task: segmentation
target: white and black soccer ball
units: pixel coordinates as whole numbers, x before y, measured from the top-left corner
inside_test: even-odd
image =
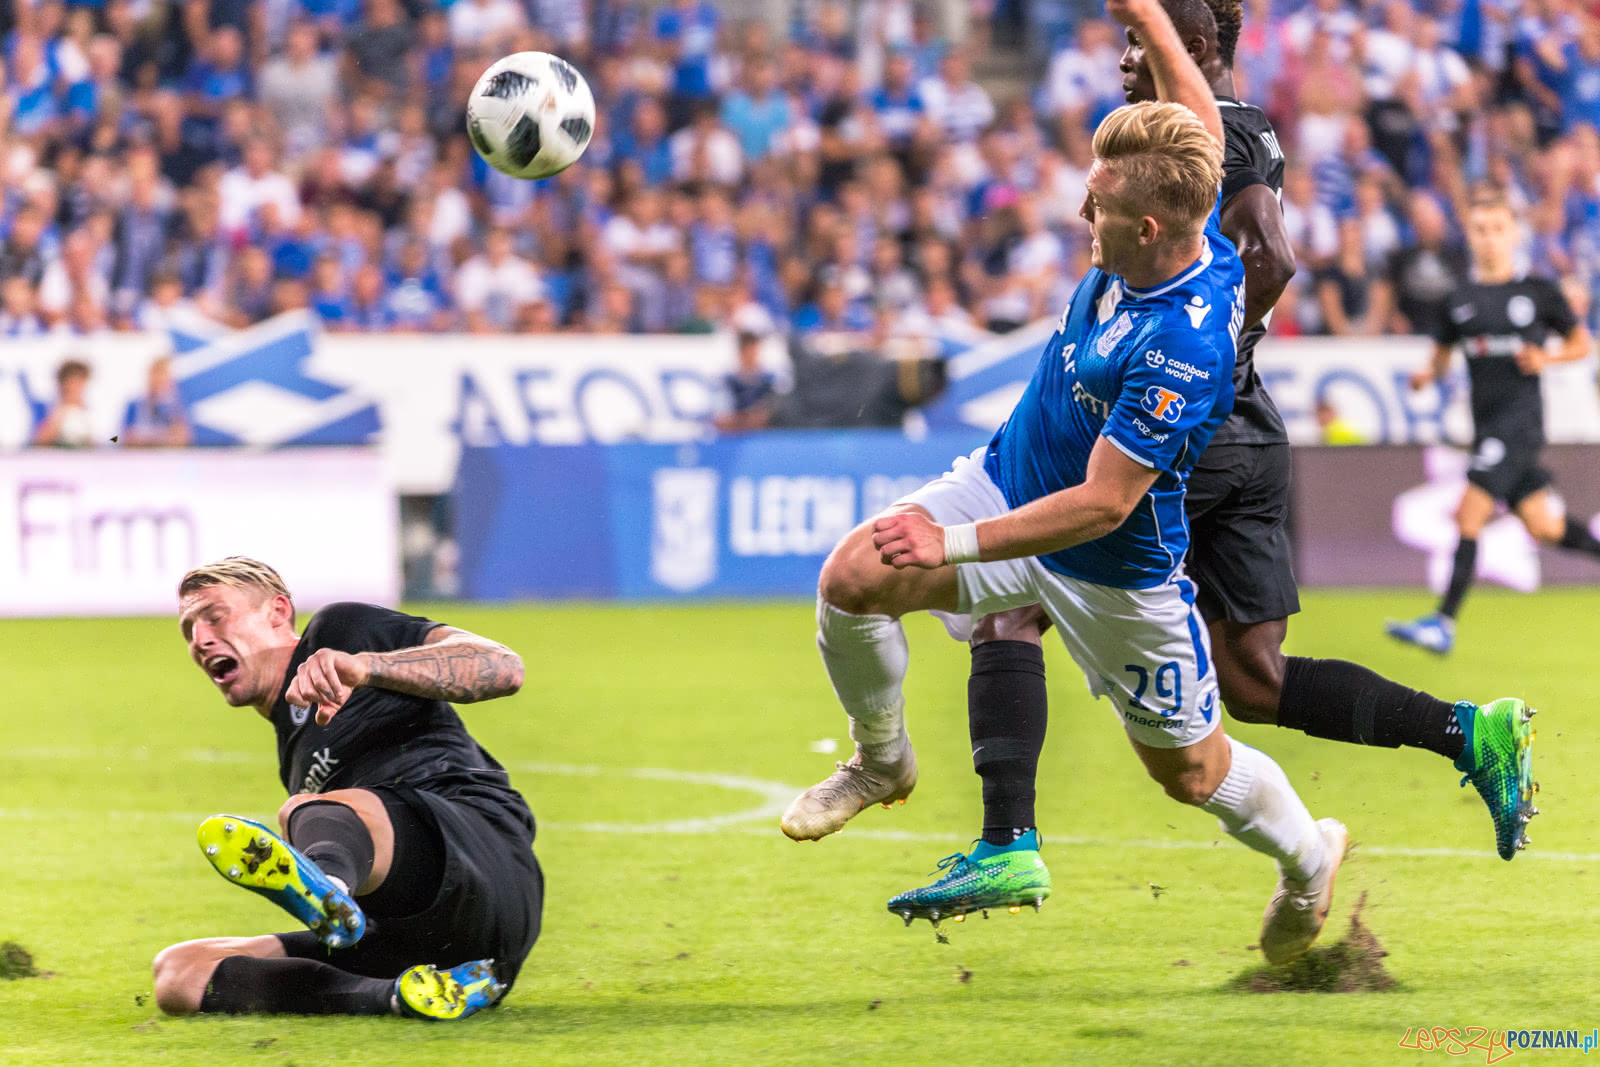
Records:
[[[508,55],[487,68],[474,87],[467,104],[467,132],[474,147],[490,165],[509,176],[536,180],[559,173],[577,160],[588,146],[594,130],[595,106],[591,90],[582,75],[566,60],[548,53],[528,51]]]

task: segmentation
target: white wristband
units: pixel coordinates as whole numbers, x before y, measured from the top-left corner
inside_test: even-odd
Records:
[[[959,525],[945,526],[944,531],[944,547],[947,565],[978,562],[980,558],[980,551],[976,523],[969,523]]]

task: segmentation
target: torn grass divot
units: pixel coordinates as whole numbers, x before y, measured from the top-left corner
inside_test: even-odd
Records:
[[[1252,993],[1337,993],[1392,992],[1400,985],[1382,964],[1387,952],[1360,918],[1368,897],[1364,891],[1356,905],[1345,937],[1334,945],[1313,948],[1304,955],[1284,965],[1255,967],[1236,976],[1224,987],[1229,992]]]

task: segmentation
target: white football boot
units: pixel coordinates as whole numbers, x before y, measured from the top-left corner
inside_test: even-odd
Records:
[[[917,762],[908,738],[904,738],[900,757],[889,762],[868,761],[859,745],[849,762],[837,762],[836,771],[826,779],[804,791],[792,801],[782,816],[780,825],[785,835],[797,841],[819,839],[839,831],[852,818],[874,802],[888,807],[896,801],[903,803],[915,787],[917,779]]]
[[[1335,877],[1348,849],[1349,835],[1345,826],[1334,818],[1322,818],[1315,825],[1323,839],[1325,850],[1323,863],[1316,874],[1303,881],[1280,875],[1279,883],[1265,912],[1260,937],[1260,947],[1267,962],[1274,965],[1288,962],[1305,953],[1316,939],[1327,920],[1331,906]]]

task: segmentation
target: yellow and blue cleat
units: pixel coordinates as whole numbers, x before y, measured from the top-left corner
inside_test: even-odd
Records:
[[[353,896],[328,877],[315,862],[303,855],[274,831],[257,822],[235,816],[217,815],[202,821],[197,834],[198,845],[214,867],[227,881],[265,896],[303,923],[330,949],[352,946],[365,934],[365,916]]]
[[[428,964],[413,966],[402,973],[395,983],[395,1001],[402,1015],[436,1021],[452,1021],[462,1019],[496,1005],[505,994],[507,986],[494,975],[493,959],[468,962],[444,971]]]

